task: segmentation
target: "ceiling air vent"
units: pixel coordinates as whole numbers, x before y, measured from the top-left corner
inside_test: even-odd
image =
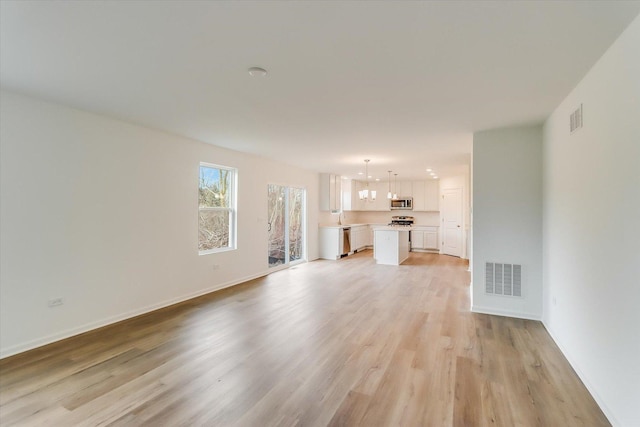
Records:
[[[522,297],[522,266],[517,264],[508,264],[487,262],[485,266],[485,292],[489,294]]]
[[[583,127],[583,111],[582,104],[580,104],[579,108],[574,111],[570,116],[570,133],[573,133],[579,129]]]

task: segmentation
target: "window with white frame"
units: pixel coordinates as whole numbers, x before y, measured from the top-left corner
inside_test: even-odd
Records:
[[[236,221],[236,191],[237,169],[212,164],[200,163],[199,182],[199,239],[198,246],[200,254],[204,254],[226,250],[235,249]]]

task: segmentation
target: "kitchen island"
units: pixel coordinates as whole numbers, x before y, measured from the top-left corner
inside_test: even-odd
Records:
[[[409,256],[410,247],[409,238],[410,227],[386,226],[374,228],[374,240],[373,244],[374,250],[374,258],[377,264],[394,265],[399,265],[406,260]]]

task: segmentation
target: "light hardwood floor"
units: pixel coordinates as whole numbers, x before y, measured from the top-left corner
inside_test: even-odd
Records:
[[[91,426],[328,426],[607,426],[608,421],[539,322],[470,313],[467,263],[456,258],[414,252],[404,266],[377,266],[368,251],[337,261],[315,261],[7,359],[0,361],[0,425]]]

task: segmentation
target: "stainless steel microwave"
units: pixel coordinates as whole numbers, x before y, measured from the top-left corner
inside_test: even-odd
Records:
[[[401,197],[403,198],[391,199],[390,205],[390,209],[393,210],[412,210],[413,208],[413,198],[411,197]]]

